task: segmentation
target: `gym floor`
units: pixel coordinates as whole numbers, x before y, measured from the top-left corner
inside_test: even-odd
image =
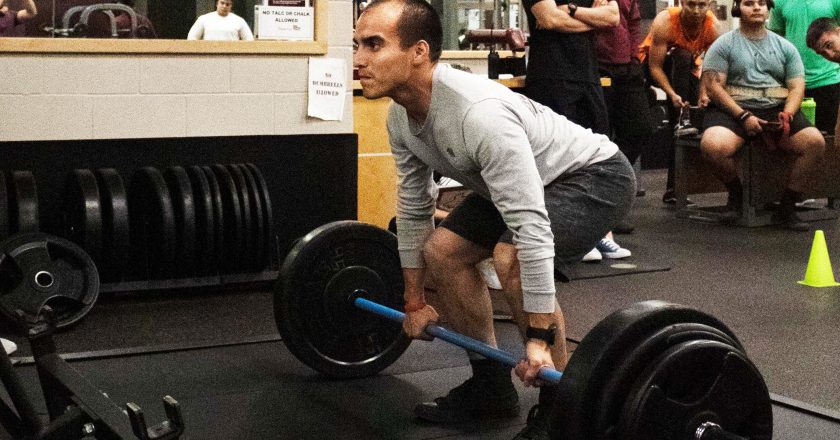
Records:
[[[349,382],[324,379],[295,359],[280,341],[274,323],[271,288],[207,292],[199,290],[103,295],[94,310],[77,326],[55,337],[59,352],[79,355],[70,363],[116,402],[137,402],[151,425],[163,419],[162,395],[170,394],[181,403],[187,428],[185,439],[312,439],[335,438],[381,439],[510,439],[524,424],[528,408],[536,401],[537,390],[519,388],[523,412],[517,420],[479,426],[439,427],[415,421],[410,412],[415,403],[441,395],[468,377],[469,369],[465,352],[444,342],[415,342],[399,360],[378,376]],[[579,280],[558,286],[558,297],[566,315],[569,337],[579,340],[598,322],[614,310],[640,300],[660,299],[692,306],[718,317],[735,332],[760,370],[776,400],[787,404],[774,405],[775,439],[840,439],[840,356],[840,287],[814,288],[798,284],[805,274],[814,234],[789,231],[773,227],[740,228],[677,218],[661,201],[665,173],[659,169],[642,173],[647,196],[637,198],[631,218],[637,229],[633,234],[616,236],[620,244],[634,251],[629,263],[671,267],[664,271]],[[12,337],[21,347],[14,357],[33,399],[41,399],[25,340]],[[837,220],[814,222],[814,229],[824,230],[830,256],[840,263],[840,228]],[[522,353],[513,323],[498,321],[496,326],[503,350]],[[713,200],[717,196],[692,198]]]

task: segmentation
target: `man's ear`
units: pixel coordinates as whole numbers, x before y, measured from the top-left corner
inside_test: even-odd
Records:
[[[414,45],[413,49],[414,53],[413,62],[415,65],[419,65],[430,60],[430,51],[429,44],[424,40],[420,40]]]

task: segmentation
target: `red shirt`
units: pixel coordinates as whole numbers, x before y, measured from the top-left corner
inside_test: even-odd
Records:
[[[641,41],[640,24],[641,19],[637,0],[617,0],[621,20],[617,26],[596,30],[597,40],[596,47],[598,62],[606,64],[628,64],[637,56],[638,46]]]

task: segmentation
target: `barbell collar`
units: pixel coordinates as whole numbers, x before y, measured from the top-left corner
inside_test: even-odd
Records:
[[[436,337],[465,349],[479,354],[489,359],[494,360],[512,368],[518,364],[519,360],[512,354],[498,349],[475,339],[474,339],[431,323],[425,327],[425,332],[430,335]],[[352,301],[356,307],[396,322],[402,323],[405,318],[405,313],[379,304],[361,297],[357,297]],[[538,373],[539,378],[550,383],[558,383],[562,377],[562,372],[544,366]]]

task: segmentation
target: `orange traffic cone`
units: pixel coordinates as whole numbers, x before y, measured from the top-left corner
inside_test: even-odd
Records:
[[[805,275],[805,279],[797,283],[813,287],[823,287],[840,286],[835,280],[831,264],[823,231],[817,229],[811,251],[809,260]]]

